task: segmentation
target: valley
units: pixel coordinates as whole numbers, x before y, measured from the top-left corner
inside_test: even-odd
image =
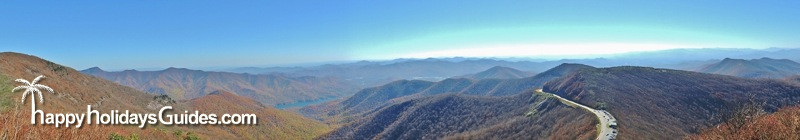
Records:
[[[328,102],[339,99],[340,98],[330,97],[328,98],[324,98],[315,100],[305,101],[301,101],[292,103],[280,104],[275,105],[275,108],[280,109],[299,108],[305,107],[307,106],[321,104],[327,102]]]
[[[768,140],[800,140],[800,0],[722,1],[671,0],[665,1],[617,0],[547,1],[527,0],[475,1],[408,0],[398,1],[352,0],[340,1],[274,0],[237,1],[103,1],[83,0],[29,1],[0,2],[0,140],[380,140]]]
[[[549,139],[619,139],[644,138],[655,139],[692,138],[703,132],[720,133],[708,130],[717,125],[726,125],[747,99],[766,103],[757,107],[768,113],[796,105],[800,99],[800,87],[794,75],[783,79],[767,79],[738,77],[650,67],[624,66],[599,68],[582,64],[564,63],[535,74],[507,67],[490,67],[485,70],[435,81],[413,80],[397,80],[382,85],[360,89],[336,78],[296,77],[277,74],[255,75],[171,68],[160,71],[134,71],[108,72],[95,68],[79,72],[32,56],[14,53],[2,53],[3,76],[10,77],[33,74],[49,75],[48,84],[57,90],[56,100],[44,107],[48,110],[79,111],[69,107],[89,104],[99,109],[128,108],[135,112],[150,111],[166,105],[174,106],[176,110],[196,109],[211,113],[253,113],[260,117],[256,126],[214,126],[192,127],[155,125],[140,129],[115,126],[113,131],[88,128],[83,131],[94,135],[73,138],[95,138],[110,134],[139,135],[154,138],[165,138],[163,131],[181,132],[180,137],[192,137],[246,139],[276,139],[287,138],[310,139],[487,139],[491,138],[514,139],[526,138]],[[91,90],[84,86],[95,84],[110,87]],[[256,100],[271,94],[282,100]],[[11,124],[20,124],[22,120],[4,117]],[[18,103],[10,102],[2,108],[13,109]],[[14,126],[4,124],[3,129],[8,130]],[[258,90],[283,92],[253,92]],[[5,135],[14,134],[6,130]],[[94,93],[88,96],[80,93]],[[42,129],[41,132],[54,130]]]

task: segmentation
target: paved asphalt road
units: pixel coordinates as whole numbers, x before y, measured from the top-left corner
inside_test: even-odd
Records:
[[[584,105],[580,104],[574,102],[561,97],[555,94],[550,93],[546,93],[552,95],[564,102],[578,106],[591,112],[597,116],[597,117],[600,121],[600,133],[596,139],[599,140],[606,140],[615,139],[617,134],[617,132],[616,128],[612,128],[611,129],[610,124],[616,124],[616,119],[608,112],[604,110],[598,110],[588,107]],[[535,91],[544,93],[540,88]]]

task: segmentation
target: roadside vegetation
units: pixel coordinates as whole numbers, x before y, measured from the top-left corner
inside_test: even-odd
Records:
[[[782,81],[770,80],[757,80],[693,72],[643,67],[624,66],[620,67],[589,69],[583,69],[563,78],[548,82],[543,87],[543,91],[555,94],[580,104],[593,107],[605,107],[610,113],[615,115],[618,122],[620,132],[625,132],[618,135],[618,139],[673,139],[677,137],[684,137],[701,132],[705,129],[713,127],[730,119],[730,115],[735,112],[731,107],[739,106],[747,102],[752,94],[756,95],[753,100],[765,103],[760,106],[765,112],[773,112],[781,107],[795,105],[800,98],[800,88]]]

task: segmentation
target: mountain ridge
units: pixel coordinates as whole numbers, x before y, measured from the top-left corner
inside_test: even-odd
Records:
[[[460,78],[451,78],[436,82],[417,80],[400,80],[385,85],[363,89],[352,96],[340,102],[340,106],[339,111],[331,111],[331,115],[341,113],[348,115],[357,114],[391,103],[404,101],[409,99],[440,94],[459,94],[489,96],[508,96],[539,87],[549,80],[563,76],[573,71],[585,68],[594,68],[586,65],[565,63],[534,76],[525,78],[515,79],[489,79],[479,80]]]
[[[166,94],[175,99],[182,100],[197,98],[209,93],[219,90],[231,91],[242,96],[254,99],[260,102],[270,105],[343,96],[350,92],[354,91],[358,87],[334,78],[326,78],[306,76],[300,77],[291,77],[279,74],[261,75],[242,74],[223,72],[212,72],[171,67],[166,69],[158,71],[143,71],[129,70],[114,72],[108,72],[98,68],[91,68],[81,72],[106,79],[117,83],[135,88],[149,93],[160,94]]]
[[[536,75],[530,72],[527,72],[508,67],[500,66],[496,66],[474,74],[470,74],[462,76],[454,77],[457,78],[467,78],[479,80],[488,79],[511,79],[522,78],[531,76]]]
[[[237,96],[232,93],[221,93],[213,94],[190,101],[175,101],[168,97],[148,94],[127,86],[123,86],[107,80],[85,74],[73,69],[32,55],[10,52],[1,52],[0,57],[0,92],[0,107],[5,108],[0,110],[0,136],[11,139],[106,139],[114,135],[127,137],[136,135],[144,139],[182,139],[197,136],[201,138],[220,139],[243,138],[251,134],[270,134],[268,135],[253,136],[253,138],[268,138],[279,139],[288,137],[309,138],[327,132],[331,128],[314,120],[304,118],[298,114],[275,109],[249,99]],[[154,125],[146,125],[144,129],[134,125],[84,125],[80,129],[66,128],[57,128],[51,125],[30,125],[30,111],[28,107],[31,103],[26,101],[39,97],[28,96],[24,102],[19,102],[21,91],[11,93],[11,88],[18,85],[12,78],[30,79],[40,75],[46,76],[39,83],[53,88],[55,93],[43,92],[44,103],[36,102],[36,108],[48,113],[85,113],[87,105],[91,105],[93,109],[106,113],[111,110],[127,110],[137,113],[158,112],[161,107],[169,105],[174,108],[164,113],[172,113],[177,111],[197,109],[202,112],[231,113],[243,113],[258,112],[260,125],[254,127],[234,125],[228,126],[210,126],[202,125],[198,126]],[[254,129],[258,127],[268,127],[268,124],[279,124],[283,127],[289,127],[293,129],[274,130],[270,129]],[[9,98],[11,102],[4,102]],[[248,108],[246,111],[240,108]]]
[[[710,64],[700,68],[696,71],[708,73],[728,75],[749,78],[763,78],[782,79],[794,75],[800,74],[800,63],[798,63],[788,59],[773,59],[764,57],[759,59],[753,59],[749,60],[726,58],[716,63]]]
[[[572,108],[560,103],[556,99],[535,95],[531,91],[510,96],[493,97],[457,94],[443,94],[431,96],[424,98],[417,98],[389,105],[365,114],[364,118],[345,125],[321,137],[321,139],[528,139],[532,138],[543,139],[592,139],[596,134],[594,116],[580,109]]]
[[[701,73],[677,70],[630,66],[621,66],[621,67],[582,69],[566,76],[546,83],[543,88],[545,92],[549,92],[585,105],[596,108],[605,108],[617,117],[620,132],[619,139],[666,139],[685,136],[722,122],[730,117],[731,111],[737,110],[734,107],[751,97],[755,100],[768,102],[763,108],[767,110],[775,110],[782,106],[797,104],[797,100],[800,100],[800,87],[776,80],[758,80],[741,78],[730,76]]]

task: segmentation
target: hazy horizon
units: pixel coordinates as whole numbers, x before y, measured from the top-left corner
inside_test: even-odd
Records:
[[[485,57],[526,57],[551,59],[566,58],[586,58],[624,53],[689,48],[741,48],[756,49],[779,48],[799,48],[800,43],[795,40],[800,34],[797,28],[800,12],[796,7],[800,2],[792,1],[773,2],[687,1],[670,1],[666,2],[622,1],[611,2],[585,1],[578,3],[558,1],[502,1],[480,2],[442,1],[365,2],[357,1],[318,2],[302,1],[269,1],[216,3],[212,1],[173,1],[120,3],[97,1],[50,1],[46,3],[19,1],[0,4],[0,29],[0,51],[10,51],[36,55],[79,69],[97,66],[111,70],[176,67],[197,68],[221,67],[314,65],[335,62],[349,62],[363,60],[388,60],[400,58]]]
[[[95,67],[98,67],[105,71],[122,71],[126,70],[149,71],[158,71],[170,68],[186,68],[195,70],[214,71],[220,71],[227,72],[234,71],[239,68],[251,68],[304,67],[306,68],[331,64],[336,65],[341,64],[356,63],[362,61],[383,63],[388,64],[410,60],[436,59],[457,62],[464,60],[476,60],[483,59],[498,60],[514,62],[526,61],[531,62],[546,62],[570,60],[594,60],[598,59],[627,61],[639,59],[654,59],[659,60],[663,59],[656,56],[639,56],[642,55],[654,54],[663,55],[669,55],[671,51],[690,51],[713,54],[712,56],[703,56],[699,59],[695,58],[687,58],[671,60],[682,63],[694,61],[721,60],[725,58],[742,59],[756,59],[764,57],[776,59],[787,59],[800,61],[800,59],[793,57],[774,57],[751,54],[756,51],[772,52],[790,50],[796,51],[800,50],[795,48],[768,48],[760,49],[738,48],[698,48],[696,49],[674,49],[651,51],[642,51],[621,53],[609,54],[587,55],[561,55],[530,57],[518,57],[514,56],[502,57],[481,57],[459,56],[436,57],[420,58],[404,58],[361,60],[352,60],[330,61],[299,63],[275,64],[236,65],[199,66],[181,66],[143,67],[109,67],[99,66],[75,67],[71,65],[66,65],[79,70],[83,70]],[[723,52],[714,52],[721,50],[735,51],[739,53],[730,54]],[[56,59],[50,60],[59,63]],[[38,56],[33,54],[30,55]]]

